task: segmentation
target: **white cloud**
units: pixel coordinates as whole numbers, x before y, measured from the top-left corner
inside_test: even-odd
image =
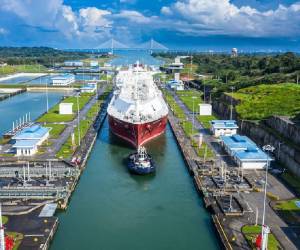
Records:
[[[109,32],[108,28],[114,23],[108,18],[112,13],[106,10],[102,10],[94,7],[83,8],[76,12],[69,6],[63,4],[63,0],[51,0],[47,1],[35,0],[0,0],[0,15],[14,15],[20,20],[21,25],[53,31],[58,31],[61,35],[65,37],[70,41],[77,39],[95,40],[107,36]]]
[[[169,8],[171,7],[163,6],[161,9],[161,13],[165,15],[171,15],[172,13],[171,9]]]
[[[120,3],[124,3],[133,4],[137,1],[135,0],[120,0]]]
[[[114,15],[114,18],[119,18],[126,19],[131,22],[136,23],[145,24],[150,23],[156,19],[156,17],[155,16],[147,17],[145,16],[141,13],[137,11],[127,10],[123,10],[119,13]]]
[[[209,1],[207,0],[180,0],[170,6],[165,6],[161,9],[161,13],[166,14],[170,16],[172,13],[172,18],[176,21],[180,21],[178,28],[173,24],[174,29],[184,32],[184,27],[186,27],[186,33],[197,35],[213,34],[232,35],[240,35],[252,37],[285,36],[300,35],[300,2],[297,2],[287,7],[280,4],[276,10],[260,11],[249,6],[238,7],[228,0]]]
[[[112,23],[113,22],[109,20],[108,21],[107,16],[111,15],[111,12],[109,11],[98,9],[94,7],[87,7],[89,8],[80,9],[79,13],[79,17],[80,15],[82,25],[86,26],[97,27],[107,27],[111,25]]]
[[[3,28],[0,28],[0,35],[3,35],[7,33],[7,30]]]

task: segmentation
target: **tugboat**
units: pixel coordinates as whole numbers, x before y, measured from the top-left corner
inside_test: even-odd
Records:
[[[130,154],[128,158],[128,167],[129,171],[135,174],[142,175],[150,174],[151,173],[155,172],[155,166],[151,157],[146,151],[145,147],[141,146],[139,146],[137,152]]]

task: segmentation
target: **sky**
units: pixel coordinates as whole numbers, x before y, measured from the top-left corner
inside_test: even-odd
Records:
[[[129,47],[137,47],[144,43],[152,38],[170,49],[190,49],[222,51],[235,47],[243,51],[300,51],[300,1],[288,0],[0,0],[0,46],[48,46],[56,48],[101,48],[104,43],[112,38]]]

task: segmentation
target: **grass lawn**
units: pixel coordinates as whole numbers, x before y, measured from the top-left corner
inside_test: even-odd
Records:
[[[195,140],[193,140],[192,145],[195,149],[197,153],[197,154],[200,158],[204,158],[204,155],[206,160],[210,158],[212,158],[216,155],[214,153],[208,145],[207,147],[207,144],[203,141],[201,146],[199,149],[198,144],[199,143]]]
[[[187,120],[184,112],[178,104],[177,104],[172,95],[165,91],[164,90],[164,94],[167,101],[169,105],[173,111],[176,117],[180,118],[180,124],[184,131],[187,137],[192,138],[193,135],[197,133],[196,129],[192,130],[192,122]],[[204,155],[206,155],[206,159],[214,157],[214,154],[212,150],[203,142],[200,148],[198,148],[198,143],[193,140],[192,145],[193,147],[197,147],[196,151],[199,157],[204,157]],[[187,91],[188,94],[192,94],[194,92],[192,91]],[[199,91],[198,94],[200,93]]]
[[[181,100],[188,108],[192,113],[193,109],[193,102],[194,104],[194,111],[197,112],[199,111],[199,104],[202,103],[202,92],[194,90],[184,90],[182,91],[176,91],[177,96],[181,99]],[[194,97],[196,98],[191,98]]]
[[[91,125],[92,125],[93,119],[95,116],[99,111],[101,107],[102,101],[99,101],[93,105],[89,110],[86,116],[86,120],[81,120],[79,124],[80,130],[80,140],[79,137],[78,131],[78,127],[77,125],[74,129],[74,144],[72,144],[72,137],[70,136],[67,140],[62,146],[58,152],[57,151],[56,157],[66,159],[71,157],[74,153],[79,144],[78,142],[82,140],[86,134]]]
[[[275,209],[286,211],[299,211],[300,213],[300,208],[296,206],[296,201],[300,202],[300,199],[291,199],[293,200],[284,201],[280,201],[276,202]]]
[[[53,139],[57,139],[59,137],[66,127],[66,125],[62,124],[49,124],[49,123],[42,126],[51,128],[50,133],[50,138]]]
[[[247,226],[242,227],[242,232],[244,235],[247,241],[251,247],[252,249],[256,249],[255,244],[256,237],[261,233],[261,226],[249,225],[245,225]],[[272,233],[270,233],[268,237],[268,250],[275,250],[280,249],[280,245],[279,243]]]
[[[23,72],[26,73],[34,73],[47,72],[47,67],[46,69],[43,65],[33,64],[27,64],[23,65],[8,65],[0,68],[0,75],[5,75],[17,73]]]
[[[49,123],[58,122],[66,122],[71,121],[75,118],[75,114],[77,110],[77,97],[73,96],[69,97],[68,97],[61,101],[61,103],[73,103],[73,114],[69,115],[63,115],[59,114],[59,104],[57,104],[50,109],[48,113],[46,113],[37,120],[37,122],[45,122]],[[81,110],[88,102],[91,99],[92,95],[90,94],[81,94],[78,101],[79,101],[79,109]]]
[[[7,223],[8,221],[8,217],[6,216],[2,216],[2,223],[3,225]]]
[[[236,106],[236,110],[242,119],[255,120],[260,120],[268,117],[274,115],[294,116],[300,113],[300,85],[294,84],[277,84],[275,85],[260,85],[241,89],[234,93],[227,93],[227,95],[232,95],[236,99],[240,100],[242,102]]]
[[[185,115],[182,109],[181,108],[176,102],[171,94],[170,94],[166,91],[164,91],[164,94],[167,102],[171,108],[174,113],[174,115],[180,119],[186,118],[185,117]]]
[[[210,129],[210,121],[214,120],[218,120],[218,118],[213,115],[207,116],[201,116],[199,115],[196,117],[198,121],[202,124],[204,128],[209,129]]]

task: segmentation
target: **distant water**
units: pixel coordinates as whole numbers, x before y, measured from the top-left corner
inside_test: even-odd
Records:
[[[17,84],[36,85],[51,84],[52,82],[52,78],[54,77],[64,75],[62,74],[53,74],[49,75],[45,75],[40,77],[32,76],[20,76],[12,77],[12,78],[0,81],[0,83],[5,84]],[[100,79],[100,75],[98,74],[84,73],[80,73],[82,74],[75,74],[75,80],[81,81],[84,80],[88,81],[91,80],[98,80]]]
[[[12,128],[12,122],[18,119],[26,113],[30,112],[32,120],[38,118],[42,113],[46,111],[46,96],[44,92],[27,92],[22,94],[14,96],[13,97],[0,102],[0,135],[6,132]],[[51,107],[57,103],[65,93],[63,92],[48,92],[49,107]]]
[[[156,59],[152,56],[151,55],[149,51],[129,50],[119,50],[115,51],[116,58],[112,59],[113,60],[109,63],[115,66],[124,65],[133,64],[137,61],[139,61],[143,64],[149,65],[153,65],[158,66],[162,64],[162,62]]]
[[[2,84],[3,82],[3,84],[7,83],[12,84],[20,84],[20,83],[28,81],[32,79],[36,78],[36,76],[15,76],[17,77],[13,77],[5,80],[1,80],[0,83]]]

